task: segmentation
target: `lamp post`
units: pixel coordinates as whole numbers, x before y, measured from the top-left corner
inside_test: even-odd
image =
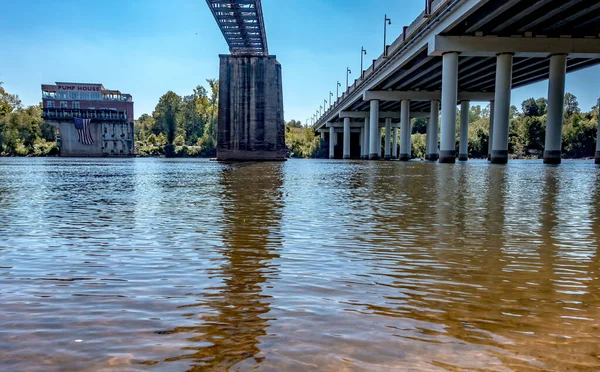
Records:
[[[328,100],[324,99],[324,113],[327,111],[326,106],[327,108],[327,101]]]
[[[333,94],[330,90],[329,95],[329,105],[331,108],[331,99],[333,95]]]
[[[351,69],[350,71],[349,67],[347,67],[347,73],[346,78],[347,88],[348,90],[349,84],[349,76],[351,73]]]
[[[365,47],[361,47],[361,74],[362,76],[363,68],[363,63],[364,55],[367,55],[367,51],[363,48]]]
[[[385,15],[384,22],[384,56],[387,56],[387,45],[386,41],[387,35],[387,25],[391,25],[391,19],[386,16],[388,15]]]
[[[339,97],[339,87],[341,87],[341,83],[338,81],[337,80],[336,93],[336,99],[340,98]]]
[[[319,115],[321,118],[322,114],[323,113],[321,113],[323,109],[323,108],[322,104],[319,108]]]

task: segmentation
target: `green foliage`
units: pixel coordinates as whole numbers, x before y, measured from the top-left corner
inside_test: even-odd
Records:
[[[321,146],[320,137],[314,135],[312,128],[303,128],[299,121],[293,120],[286,124],[285,137],[285,141],[290,153],[290,157],[303,158],[315,158]]]
[[[413,134],[411,137],[411,148],[412,158],[424,158],[426,154],[426,135],[424,134],[416,133],[418,134]]]

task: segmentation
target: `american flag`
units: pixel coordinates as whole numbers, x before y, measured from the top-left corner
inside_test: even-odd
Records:
[[[94,140],[92,139],[89,127],[90,125],[91,119],[74,118],[74,125],[77,130],[78,134],[78,142],[83,144],[88,145],[94,144]]]

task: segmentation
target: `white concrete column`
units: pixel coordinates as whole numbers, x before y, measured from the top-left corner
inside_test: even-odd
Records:
[[[320,137],[321,141],[325,141],[325,132],[320,132]]]
[[[488,149],[488,161],[490,161],[491,157],[493,142],[494,119],[495,109],[495,101],[490,101],[490,111],[489,115],[490,115],[489,119],[490,121],[489,128]]]
[[[390,144],[391,138],[391,118],[386,118],[385,121],[385,141],[384,146],[385,150],[384,157],[385,160],[390,160],[391,158],[391,148]]]
[[[360,148],[360,158],[362,159],[363,156],[365,151],[365,146],[362,145],[366,142],[364,142],[364,138],[365,128],[360,128],[360,136],[358,141]]]
[[[567,54],[557,54],[550,57],[549,91],[548,95],[546,132],[544,154],[544,164],[560,164],[562,152],[562,133],[564,109],[564,101],[566,72]]]
[[[397,159],[398,157],[398,128],[396,127],[393,128],[392,141],[392,155],[391,153],[392,159]]]
[[[427,127],[426,138],[427,146],[426,159],[432,161],[436,161],[439,159],[438,144],[438,132],[439,110],[439,101],[433,100],[435,101],[431,101],[430,115]]]
[[[401,123],[400,146],[400,152],[399,159],[402,161],[407,161],[411,159],[411,132],[410,109],[410,100],[401,100]]]
[[[491,162],[497,164],[506,164],[508,161],[508,147],[509,125],[510,105],[512,82],[513,53],[500,53],[497,57],[495,100],[494,127],[493,145],[492,149]]]
[[[598,125],[597,134],[596,145],[595,160],[595,164],[600,164],[600,116],[598,119]],[[599,110],[600,108],[600,99],[599,101]]]
[[[329,158],[334,160],[335,156],[335,129],[332,123],[328,123],[329,129]]]
[[[375,160],[379,159],[380,149],[380,140],[379,117],[379,100],[370,100],[370,141],[369,160]]]
[[[350,159],[350,142],[351,138],[350,125],[350,118],[344,118],[343,135],[343,158],[346,159]]]
[[[470,101],[465,100],[461,102],[460,130],[459,155],[459,161],[468,161],[468,135],[469,119]]]
[[[369,123],[370,119],[369,118],[365,118],[364,122],[364,126],[363,131],[364,129],[363,142],[363,146],[364,150],[363,159],[368,159],[369,157],[370,143],[369,137],[370,139],[370,132]]]
[[[454,52],[443,54],[442,87],[442,110],[441,137],[439,159],[441,163],[455,163],[456,157],[456,106],[458,94],[458,53]]]

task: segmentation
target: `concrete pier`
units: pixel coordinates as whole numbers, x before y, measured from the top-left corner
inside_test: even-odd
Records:
[[[401,100],[401,123],[400,146],[400,152],[399,159],[402,161],[409,161],[411,158],[411,132],[410,109],[410,100]]]
[[[364,150],[363,153],[363,159],[368,159],[369,157],[370,143],[370,135],[369,118],[365,118],[364,121],[364,126],[363,147]]]
[[[350,125],[350,118],[344,118],[343,125],[343,159],[350,159],[350,142],[351,138]]]
[[[544,164],[560,164],[562,151],[562,133],[564,109],[565,86],[567,54],[555,54],[550,57],[550,65],[549,88],[547,110],[547,119],[545,143],[544,154]]]
[[[391,158],[391,148],[390,144],[391,138],[391,118],[386,118],[385,120],[385,124],[384,155],[384,159],[386,160],[390,160]]]
[[[380,132],[378,122],[379,124],[379,100],[370,100],[370,141],[369,160],[378,160],[380,152]]]
[[[468,161],[468,136],[469,118],[470,102],[466,100],[463,101],[461,101],[460,129],[459,148],[459,154],[458,161]]]
[[[490,111],[489,116],[490,114],[489,121],[490,121],[489,126],[488,151],[488,161],[491,161],[491,156],[493,143],[494,123],[495,105],[495,101],[490,101]]]
[[[335,129],[332,123],[328,123],[329,129],[329,159],[335,159]]]
[[[396,127],[393,128],[392,139],[392,154],[391,152],[392,159],[397,159],[398,157],[398,128]]]
[[[281,66],[274,56],[244,56],[220,55],[219,111],[217,147],[217,161],[283,161],[286,157],[285,134],[283,111],[282,78]]]
[[[439,159],[438,140],[439,103],[439,101],[433,100],[431,102],[430,115],[427,127],[426,138],[427,145],[426,160],[432,161],[436,161]]]
[[[497,164],[506,164],[508,161],[508,151],[509,121],[510,105],[512,81],[513,53],[502,53],[497,56],[495,99],[494,130],[493,147],[491,157],[491,162]]]
[[[442,81],[442,117],[441,138],[439,158],[440,163],[455,163],[456,159],[456,112],[457,110],[456,105],[458,93],[458,53],[453,52],[443,54]]]
[[[600,118],[598,121],[597,138],[595,156],[595,164],[600,164]]]

